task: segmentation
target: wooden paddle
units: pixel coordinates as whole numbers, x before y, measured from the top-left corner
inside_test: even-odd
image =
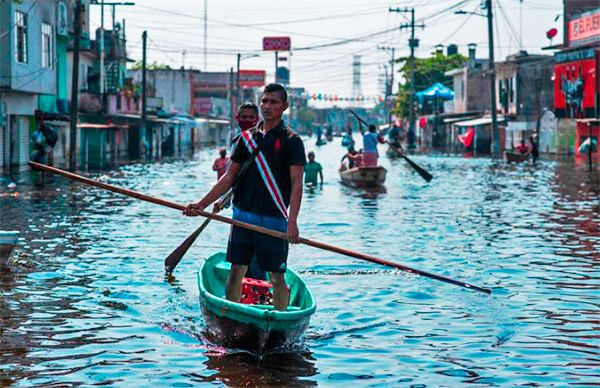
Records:
[[[436,274],[413,268],[397,263],[386,260],[370,255],[357,252],[332,245],[300,237],[299,243],[322,249],[363,260],[392,267],[407,272],[423,276],[450,284],[473,290],[487,294],[491,294],[491,290]],[[101,188],[127,196],[171,208],[180,211],[184,210],[186,206],[158,198],[151,197],[135,191],[114,186],[53,167],[34,162],[29,162],[30,166],[36,169],[63,176],[70,179],[93,186]],[[200,216],[212,219],[235,226],[247,229],[285,240],[287,239],[286,233],[272,230],[228,218],[217,214],[204,211],[198,211]]]
[[[185,254],[201,233],[211,221],[211,218],[206,218],[204,222],[177,247],[165,260],[165,270],[167,275],[171,275],[174,270],[181,260]],[[231,189],[226,196],[221,199],[217,206],[217,212],[223,209],[232,197],[233,193],[233,189]]]
[[[406,160],[407,163],[424,179],[428,182],[432,180],[433,176],[428,172],[419,166],[407,157],[404,152],[403,152],[394,146],[388,141],[385,142],[389,145],[390,149],[391,148]]]
[[[406,156],[406,154],[402,152],[388,142],[386,141],[387,144],[403,157],[406,161],[422,178],[428,182],[432,180],[433,176]],[[355,112],[351,108],[349,110],[359,121],[368,126],[368,124]]]

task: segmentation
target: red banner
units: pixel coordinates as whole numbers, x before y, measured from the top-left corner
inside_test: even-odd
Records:
[[[261,87],[265,85],[266,73],[264,70],[240,70],[239,76],[240,78],[239,82],[242,88]]]

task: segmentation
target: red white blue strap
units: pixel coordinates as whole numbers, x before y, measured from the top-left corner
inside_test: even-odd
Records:
[[[288,218],[287,210],[283,198],[270,168],[261,150],[256,156],[256,165],[267,188],[276,206],[283,216],[284,218]],[[255,153],[258,147],[258,145],[248,131],[242,131],[241,135],[247,148],[251,154]]]

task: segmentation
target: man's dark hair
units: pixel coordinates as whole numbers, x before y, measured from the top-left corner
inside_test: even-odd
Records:
[[[283,102],[287,102],[287,93],[284,87],[280,84],[274,83],[269,83],[271,84],[267,84],[264,88],[263,93],[270,93],[279,92],[282,97]]]
[[[239,115],[239,113],[243,110],[245,109],[249,109],[253,110],[257,116],[259,113],[257,105],[251,102],[244,102],[239,106],[237,111]]]
[[[376,132],[376,128],[375,125],[369,125],[368,129],[370,133],[371,132]]]

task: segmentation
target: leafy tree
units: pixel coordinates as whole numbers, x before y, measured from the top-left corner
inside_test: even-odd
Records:
[[[435,83],[438,82],[452,88],[452,78],[443,74],[449,70],[462,67],[467,60],[467,58],[459,54],[447,56],[442,53],[436,53],[428,58],[415,58],[415,70],[414,74],[415,80],[415,92],[425,89]],[[404,117],[409,117],[410,87],[410,66],[409,57],[403,57],[397,60],[400,65],[399,73],[405,81],[399,85],[398,97],[395,110],[397,115]]]
[[[305,107],[301,108],[300,108],[297,114],[297,118],[298,122],[303,128],[307,129],[311,128],[312,124],[314,121],[316,116],[314,110],[310,108]]]
[[[147,64],[147,70],[170,70],[171,68],[170,66],[165,64],[154,61],[153,63]],[[132,70],[141,70],[142,68],[142,61],[140,60],[134,63],[130,68]]]

